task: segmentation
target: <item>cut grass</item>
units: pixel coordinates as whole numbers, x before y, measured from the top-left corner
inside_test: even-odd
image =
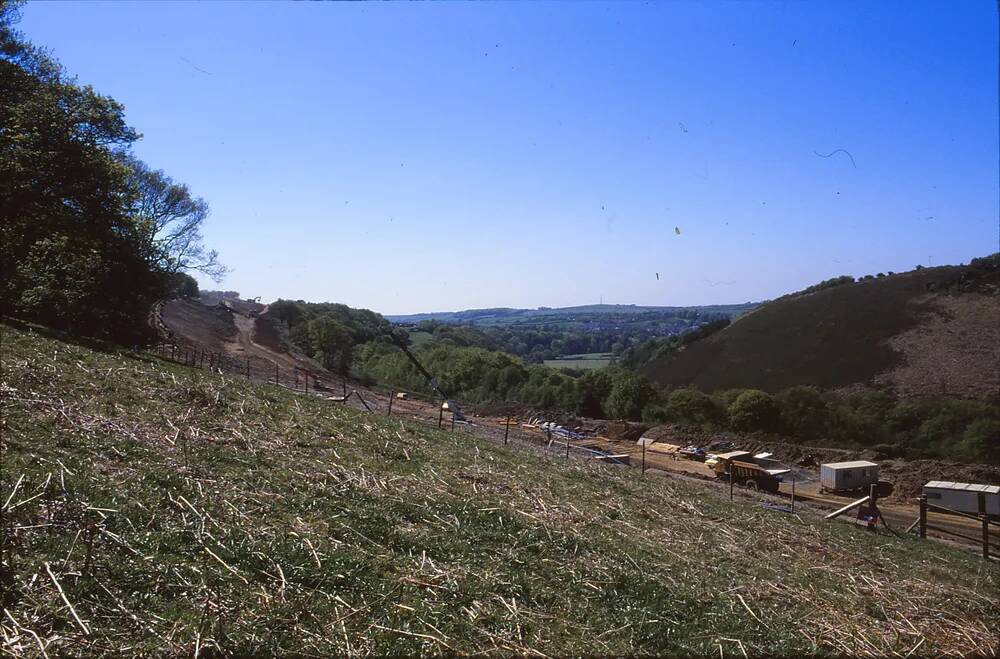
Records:
[[[558,460],[363,412],[271,387],[192,370],[131,353],[103,352],[2,326],[2,565],[3,643],[8,652],[49,654],[180,652],[335,654],[445,652],[541,653],[782,654],[995,653],[1000,570],[969,553],[914,539],[875,535],[844,525],[783,515],[745,501],[733,503],[693,483],[638,477],[635,472]]]

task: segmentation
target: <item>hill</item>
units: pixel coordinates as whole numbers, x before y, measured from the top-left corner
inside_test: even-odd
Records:
[[[423,321],[434,321],[457,324],[480,325],[548,325],[560,323],[580,323],[613,319],[637,321],[677,316],[687,313],[706,316],[716,315],[734,317],[753,309],[757,304],[748,302],[743,304],[695,306],[685,307],[623,305],[600,304],[558,308],[542,307],[535,309],[498,308],[385,316],[390,321],[401,324],[414,324]]]
[[[7,652],[59,654],[358,654],[484,652],[499,654],[786,654],[995,653],[1000,571],[972,554],[941,545],[773,511],[742,495],[734,503],[701,484],[571,460],[568,464],[544,454],[373,415],[280,388],[160,361],[146,354],[69,343],[26,329],[2,325],[2,564],[3,644]]]
[[[966,397],[990,397],[1000,391],[1000,272],[995,255],[964,266],[935,267],[854,282],[834,281],[835,285],[770,301],[732,323],[728,328],[642,366],[639,370],[660,384],[673,387],[694,386],[707,391],[736,388],[757,388],[772,392],[799,384],[835,388],[861,384],[887,386],[901,395],[948,395]]]

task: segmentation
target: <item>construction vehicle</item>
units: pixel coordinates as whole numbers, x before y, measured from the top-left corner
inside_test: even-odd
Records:
[[[705,464],[713,470],[718,477],[720,477],[728,473],[731,462],[735,460],[749,461],[751,454],[750,452],[737,450],[713,455],[706,460]]]
[[[756,464],[735,460],[729,462],[729,475],[733,482],[754,490],[758,490],[778,494],[782,475],[788,473],[791,469],[767,469]]]
[[[693,445],[680,449],[679,455],[685,458],[698,461],[703,461],[706,459],[707,455],[706,451],[702,448]]]
[[[404,354],[419,372],[426,380],[429,387],[443,399],[442,409],[451,411],[455,421],[466,421],[467,419],[462,413],[457,403],[449,398],[445,391],[441,388],[438,382],[424,367],[410,351],[402,340],[394,333],[394,332],[390,331],[386,333],[393,342]]]

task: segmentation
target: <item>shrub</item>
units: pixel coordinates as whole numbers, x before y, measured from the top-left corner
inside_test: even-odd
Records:
[[[656,395],[656,391],[646,379],[636,374],[621,372],[615,378],[610,392],[603,406],[609,418],[639,420],[647,403],[654,399]]]
[[[829,413],[826,403],[818,389],[806,386],[795,386],[781,392],[775,397],[781,412],[781,425],[784,430],[797,437],[811,439],[822,436],[827,430]]]
[[[780,411],[772,396],[763,391],[757,390],[746,390],[738,396],[728,409],[729,422],[734,429],[748,431],[774,431],[778,428],[780,420]]]
[[[710,397],[696,389],[685,388],[676,390],[669,394],[664,411],[668,419],[697,424],[706,424],[720,422],[722,415],[722,411]]]
[[[967,426],[962,436],[962,440],[960,444],[960,453],[965,457],[996,462],[1000,460],[1000,420],[993,418],[981,418],[973,421]]]

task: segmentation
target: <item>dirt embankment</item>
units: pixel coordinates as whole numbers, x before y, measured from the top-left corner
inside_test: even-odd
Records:
[[[182,346],[218,352],[226,352],[228,347],[236,338],[238,331],[231,311],[222,305],[207,306],[195,300],[183,299],[176,299],[162,303],[158,310],[158,329],[165,334],[163,340]]]
[[[890,386],[903,396],[922,396],[946,393],[965,397],[988,398],[1000,392],[1000,303],[997,296],[970,293],[956,296],[929,296],[916,302],[925,309],[924,322],[890,339],[887,343],[903,357],[902,365],[875,378],[877,384]]]

